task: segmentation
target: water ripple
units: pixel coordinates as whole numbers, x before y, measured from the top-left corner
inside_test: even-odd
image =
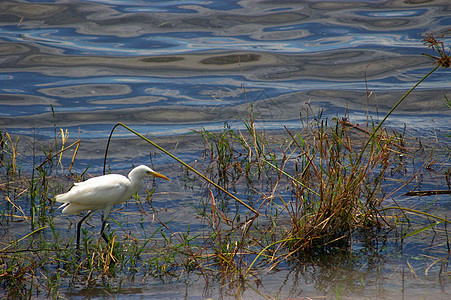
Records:
[[[412,10],[408,9],[410,10],[395,10],[373,11],[361,11],[353,12],[359,15],[367,16],[372,17],[378,17],[376,18],[383,17],[389,18],[398,17],[405,17],[420,16],[425,14],[428,10],[426,9],[420,9]]]
[[[266,126],[279,126],[283,115],[288,123],[295,119],[300,103],[313,100],[312,106],[326,108],[325,114],[337,114],[351,103],[355,111],[366,111],[366,96],[361,96],[367,85],[376,95],[395,93],[408,89],[432,67],[432,61],[421,53],[434,54],[421,43],[425,32],[446,33],[451,26],[451,19],[447,5],[437,2],[415,4],[372,1],[258,1],[182,1],[100,0],[74,2],[60,1],[48,2],[24,1],[19,3],[4,1],[0,3],[0,107],[3,111],[0,122],[11,130],[26,130],[31,127],[45,129],[47,125],[53,129],[51,110],[55,111],[60,126],[79,126],[88,136],[103,135],[115,121],[127,121],[138,126],[160,126],[158,121],[175,128],[172,132],[179,133],[192,125],[217,126],[245,114],[249,100],[266,120]],[[430,113],[447,113],[440,95],[449,90],[449,79],[444,71],[430,77],[418,90],[437,95],[437,99],[428,98]],[[160,118],[153,119],[142,113],[149,110],[158,111]],[[417,107],[414,100],[401,109],[408,111]],[[387,100],[387,105],[378,105],[379,109],[388,109],[391,102]],[[90,134],[93,124],[98,127]],[[15,105],[18,101],[27,105]]]

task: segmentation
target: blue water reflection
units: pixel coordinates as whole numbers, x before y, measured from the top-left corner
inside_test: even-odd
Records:
[[[367,111],[366,97],[359,98],[367,86],[375,93],[387,93],[407,90],[432,67],[432,59],[422,56],[423,52],[434,54],[421,43],[426,32],[446,33],[451,25],[451,20],[446,5],[434,2],[426,5],[392,4],[370,1],[337,2],[303,1],[289,3],[241,1],[82,1],[70,5],[63,1],[46,2],[32,1],[20,3],[0,3],[0,107],[3,111],[0,121],[8,130],[25,132],[30,128],[53,128],[51,110],[61,117],[60,127],[78,126],[88,133],[95,120],[97,130],[88,136],[104,135],[114,123],[126,120],[138,126],[158,126],[163,121],[165,128],[174,126],[173,132],[201,124],[213,127],[245,114],[246,106],[251,100],[258,110],[262,102],[261,116],[267,127],[276,129],[282,121],[291,122],[295,116],[290,105],[311,101],[326,114],[334,115],[343,112],[351,102],[355,110]],[[430,114],[447,115],[442,94],[450,89],[447,72],[441,70],[432,76],[417,89],[430,91]],[[136,111],[153,109],[175,112],[163,119],[138,120]],[[198,115],[185,119],[173,110],[199,109]],[[405,107],[410,112],[420,107],[419,102],[426,101],[419,96]],[[309,93],[316,90],[336,92],[314,98]],[[391,99],[377,109],[388,109],[397,99]],[[218,115],[210,113],[219,107],[225,110]],[[97,114],[105,109],[112,114]],[[77,113],[87,116],[82,122]],[[449,37],[443,36],[444,42],[449,43]],[[13,105],[19,101],[25,105]]]
[[[88,2],[99,3],[111,5],[115,5],[116,9],[123,12],[163,12],[180,13],[193,12],[193,10],[182,8],[180,6],[187,6],[192,5],[199,6],[215,10],[228,10],[240,7],[237,3],[240,1],[230,1],[232,0],[224,1],[180,1],[176,0],[160,1],[146,0],[140,1],[128,0],[124,1],[120,0],[107,0],[103,1],[99,0],[97,1],[86,1]]]
[[[126,37],[113,35],[94,35],[80,34],[76,29],[70,28],[46,29],[39,30],[33,29],[25,29],[15,26],[5,26],[0,31],[0,38],[10,42],[26,42],[61,49],[65,55],[118,55],[123,56],[170,55],[203,51],[251,51],[285,53],[316,53],[320,51],[327,51],[360,47],[365,48],[372,45],[379,47],[396,47],[400,51],[404,52],[408,51],[412,52],[413,48],[417,51],[421,44],[417,29],[404,30],[400,33],[395,30],[388,30],[383,33],[372,33],[365,29],[334,26],[325,26],[320,23],[296,24],[295,25],[263,28],[262,32],[302,31],[307,32],[300,38],[287,38],[278,41],[261,39],[252,35],[218,36],[214,32],[204,31],[192,31],[157,33]]]
[[[405,17],[420,16],[425,14],[429,10],[425,9],[419,9],[415,10],[389,10],[377,12],[371,11],[359,11],[355,12],[356,14],[365,16],[374,17]]]

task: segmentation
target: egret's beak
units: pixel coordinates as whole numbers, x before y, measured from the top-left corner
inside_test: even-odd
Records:
[[[155,172],[151,173],[150,171],[149,174],[149,175],[153,175],[152,176],[164,179],[170,181],[170,179],[163,175],[159,173]]]

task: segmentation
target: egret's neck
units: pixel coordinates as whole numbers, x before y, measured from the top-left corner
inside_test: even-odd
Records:
[[[128,178],[130,179],[131,183],[131,187],[134,193],[138,192],[143,186],[143,182],[142,180],[143,178],[132,171],[128,174]]]

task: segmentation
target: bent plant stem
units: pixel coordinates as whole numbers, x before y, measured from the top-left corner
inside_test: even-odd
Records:
[[[364,152],[369,144],[373,139],[378,131],[387,119],[392,113],[401,103],[414,89],[428,77],[442,65],[437,64],[433,69],[432,69],[425,75],[413,86],[406,92],[390,110],[385,116],[383,119],[373,131],[373,132],[362,149],[360,153],[359,158],[357,161],[360,161],[362,157]]]
[[[134,134],[152,145],[186,167],[211,184],[238,202],[257,215],[260,215],[255,209],[251,207],[219,185],[214,182],[204,175],[171,153],[142,135],[137,132],[124,124],[119,122],[113,128],[111,132],[106,146],[104,162],[103,174],[105,174],[107,157],[110,142],[114,131],[117,127],[121,126]]]
[[[72,159],[71,165],[69,169],[71,168],[75,159],[75,157],[78,151],[80,144],[80,142],[82,141],[78,140],[76,141],[70,145],[61,149],[61,150],[51,156],[46,158],[40,165],[35,168],[36,170],[40,170],[43,166],[46,163],[50,161],[55,157],[62,154],[64,152],[72,147],[76,145]],[[59,158],[59,162],[61,159],[62,158]]]
[[[397,210],[406,211],[423,216],[433,218],[438,220],[441,222],[447,223],[451,224],[451,221],[447,219],[424,212],[417,210],[404,207],[398,207],[394,206],[392,207],[385,207],[381,209],[378,210],[378,212],[380,212],[388,210]]]
[[[249,273],[251,270],[251,269],[261,255],[268,249],[278,244],[287,242],[297,240],[297,238],[287,238],[289,239],[285,239],[274,242],[270,244],[261,250],[251,263],[247,269],[244,275],[244,278],[246,278]]]
[[[320,196],[320,194],[304,184],[283,170],[271,163],[265,159],[263,159],[264,161],[265,162],[272,167],[286,176],[293,181],[306,189],[310,192],[316,195],[316,196]]]
[[[21,241],[47,228],[49,226],[46,226],[39,228],[29,233],[23,237],[13,242],[4,248],[0,250],[0,253],[5,253],[7,249],[17,244]]]

